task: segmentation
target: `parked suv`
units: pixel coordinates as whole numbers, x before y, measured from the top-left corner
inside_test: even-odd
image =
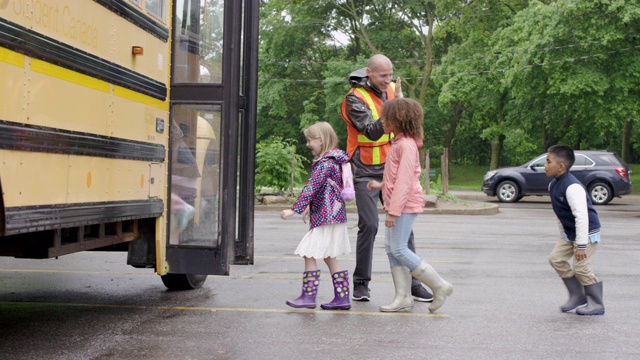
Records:
[[[593,203],[599,205],[607,204],[615,197],[628,194],[632,191],[632,186],[629,167],[614,153],[605,151],[589,151],[575,150],[576,161],[569,171],[584,184]],[[508,168],[503,168],[489,171],[485,174],[482,191],[489,196],[497,196],[501,202],[515,202],[528,195],[548,195],[548,186],[551,178],[547,177],[544,170],[546,159],[546,154],[542,154],[521,166]]]

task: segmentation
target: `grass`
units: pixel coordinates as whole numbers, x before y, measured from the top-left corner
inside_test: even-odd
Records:
[[[482,185],[484,174],[489,170],[489,166],[461,166],[451,165],[449,169],[449,189],[456,190],[469,190],[480,191]],[[634,186],[632,194],[636,195],[640,195],[640,164],[630,164],[631,172],[631,180]],[[438,168],[438,175],[440,172]]]
[[[467,190],[480,191],[485,173],[489,170],[489,166],[484,165],[482,166],[463,166],[451,165],[449,168],[449,189],[456,190]]]

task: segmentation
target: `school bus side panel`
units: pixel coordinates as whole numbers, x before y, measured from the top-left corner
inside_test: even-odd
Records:
[[[158,248],[158,269],[165,271],[163,246],[166,232],[167,160],[169,114],[168,86],[170,63],[169,27],[127,1],[87,0],[0,0],[0,22],[6,32],[0,54],[0,128],[8,141],[0,149],[0,180],[4,209],[14,214],[41,208],[54,214],[59,210],[90,208],[96,215],[101,204],[119,206],[120,210],[130,203],[151,212],[136,213],[127,210],[122,219],[134,219],[144,216],[156,217],[155,241]],[[144,53],[140,55],[132,54],[132,46],[143,47]],[[159,201],[163,204],[161,214],[155,210]],[[165,14],[170,14],[170,2],[166,2]]]
[[[25,93],[24,68],[25,56],[21,54],[5,49],[0,47],[0,82],[0,97],[4,106],[0,106],[0,119],[8,119],[25,118]]]
[[[27,65],[25,69],[28,81],[25,95],[27,102],[27,109],[26,118],[17,120],[28,124],[45,126],[53,128],[105,135],[111,106],[110,101],[110,85],[103,81],[33,58],[28,58]]]
[[[69,156],[30,152],[0,150],[0,179],[2,184],[4,205],[8,207],[63,203],[67,203],[67,191],[68,187],[66,170],[69,165]]]
[[[148,36],[130,36],[141,32],[140,28],[123,17],[119,16],[106,16],[105,5],[109,5],[110,1],[66,0],[6,0],[4,7],[0,7],[0,16],[6,19],[48,36],[56,40],[128,68],[161,82],[165,82],[168,68],[168,61],[167,42],[158,37]],[[132,55],[132,46],[143,46],[145,55],[136,57]],[[140,9],[130,4],[133,9]]]

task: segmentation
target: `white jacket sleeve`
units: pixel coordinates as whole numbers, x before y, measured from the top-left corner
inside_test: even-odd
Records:
[[[585,248],[589,240],[589,223],[586,192],[582,186],[578,184],[571,184],[566,191],[566,197],[575,220],[576,232],[576,243],[579,248]]]

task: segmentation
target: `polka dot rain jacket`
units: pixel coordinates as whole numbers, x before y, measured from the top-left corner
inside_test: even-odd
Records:
[[[311,169],[312,171],[309,179],[303,189],[297,200],[292,206],[292,210],[301,215],[307,207],[310,206],[310,229],[324,225],[342,223],[347,223],[345,204],[340,195],[340,190],[343,184],[341,170],[341,164],[348,162],[349,158],[348,152],[335,148],[324,153],[321,158],[313,162]],[[332,179],[339,188],[331,184],[327,179]]]

